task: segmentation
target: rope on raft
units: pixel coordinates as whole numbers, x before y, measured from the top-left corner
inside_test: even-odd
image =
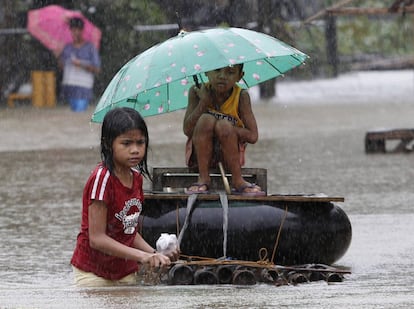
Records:
[[[176,226],[178,238],[178,243],[180,244],[183,237],[185,231],[188,225],[188,222],[192,213],[195,202],[197,198],[197,194],[193,194],[188,197],[187,204],[187,211],[184,224],[180,231],[179,216],[179,207],[177,204],[176,213]],[[215,263],[226,261],[226,252],[225,247],[227,242],[226,231],[224,231],[224,224],[223,226],[223,232],[224,236],[223,243],[224,259],[217,259],[205,257],[195,256],[190,256],[181,254],[182,258],[183,257],[191,258],[191,260],[195,259],[195,258],[201,261],[216,261]],[[272,256],[270,262],[273,265],[274,260],[279,242],[281,233],[288,211],[288,207],[289,206],[285,205],[285,209],[283,217],[277,233],[273,250]],[[260,262],[262,265],[267,257],[267,249],[262,247],[259,251]],[[222,204],[224,204],[226,199],[222,197],[225,194],[220,194],[220,200]],[[227,220],[223,212],[223,221]],[[243,262],[255,263],[256,262],[244,261]],[[223,205],[223,209],[225,208]],[[268,263],[268,261],[265,262]]]
[[[274,260],[279,242],[283,226],[288,213],[288,207],[289,206],[285,205],[285,209],[283,217],[276,236],[275,242],[270,262],[267,258],[267,249],[262,247],[259,251],[259,256],[260,260],[256,262],[252,261],[234,260],[227,260],[224,251],[224,257],[219,259],[206,257],[196,256],[192,256],[183,254],[179,255],[187,260],[185,261],[175,262],[178,263],[185,263],[188,265],[236,265],[234,264],[250,267],[275,268]],[[197,199],[197,194],[189,195],[187,202],[187,210],[185,220],[183,226],[180,231],[179,212],[179,206],[177,203],[176,212],[176,226],[179,244],[180,244],[189,221],[191,215],[194,208],[193,208]],[[223,195],[225,194],[220,194],[220,201],[223,205]],[[225,220],[224,216],[222,220]],[[226,236],[224,240],[226,242]]]
[[[173,265],[178,264],[192,265],[201,266],[207,266],[230,265],[238,265],[247,267],[264,268],[280,271],[292,270],[303,271],[333,272],[345,274],[349,274],[352,273],[348,270],[337,268],[332,266],[322,265],[326,268],[313,268],[302,266],[287,266],[277,265],[269,261],[268,259],[264,260],[253,261],[239,260],[231,260],[219,259],[197,256],[193,256],[183,254],[179,255],[187,260],[181,260],[172,263]],[[261,248],[259,252],[264,252],[264,257],[267,253],[267,248]],[[320,263],[316,265],[322,266]],[[310,266],[313,264],[309,264]]]
[[[288,212],[288,208],[286,204],[285,206],[285,210],[284,215],[281,222],[277,235],[275,243],[273,250],[271,261],[272,263],[274,262],[274,258],[276,253],[276,249],[277,249],[281,233],[284,222],[286,218]],[[259,253],[260,255],[260,252]]]
[[[345,274],[351,274],[349,270],[321,264],[308,264],[292,266],[287,266],[275,265],[267,259],[267,249],[262,247],[259,251],[262,258],[256,261],[220,259],[180,254],[183,259],[172,263],[170,268],[160,269],[141,269],[143,283],[147,285],[166,284],[175,285],[204,284],[224,284],[251,285],[259,282],[270,283],[276,286],[303,283],[313,281],[324,280],[329,283],[336,282],[342,282]],[[226,271],[228,272],[226,282],[222,282],[219,273],[221,267],[228,267]]]
[[[349,270],[343,269],[321,264],[308,264],[292,266],[284,266],[273,264],[279,243],[282,229],[288,213],[288,207],[286,204],[283,217],[275,238],[271,259],[268,259],[268,252],[266,248],[260,248],[258,254],[260,260],[254,261],[227,259],[226,254],[226,234],[224,234],[223,245],[224,256],[221,258],[214,258],[181,254],[179,255],[182,259],[172,263],[170,269],[142,269],[144,283],[149,284],[167,283],[170,284],[213,284],[224,283],[218,275],[220,266],[226,266],[231,267],[229,277],[225,283],[242,284],[255,284],[258,280],[262,282],[272,283],[278,286],[281,285],[302,283],[310,281],[325,280],[328,282],[341,282],[344,274],[351,274]],[[195,202],[197,198],[197,194],[193,194],[188,197],[186,215],[184,223],[180,230],[179,209],[178,203],[176,210],[176,227],[178,236],[178,242],[180,245],[194,208]],[[183,273],[176,275],[177,267],[181,267],[185,269]],[[223,204],[223,223],[227,220]],[[221,203],[226,202],[226,198],[223,199],[224,192],[220,196]]]

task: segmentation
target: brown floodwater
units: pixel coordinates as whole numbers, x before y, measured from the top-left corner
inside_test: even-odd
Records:
[[[258,284],[246,287],[234,286],[143,286],[116,288],[82,289],[73,286],[71,269],[69,264],[80,222],[82,188],[90,171],[99,160],[99,125],[89,123],[92,107],[85,113],[74,113],[65,107],[43,110],[20,106],[14,109],[0,109],[0,308],[142,308],[265,308],[284,307],[307,308],[408,308],[414,304],[414,213],[413,168],[414,154],[384,154],[366,155],[364,149],[365,132],[374,128],[413,127],[414,109],[410,101],[385,101],[355,102],[308,104],[287,104],[264,102],[253,106],[259,125],[261,140],[255,145],[248,145],[246,167],[263,167],[268,169],[268,192],[273,193],[324,193],[328,195],[345,197],[345,202],[339,204],[351,218],[353,237],[349,251],[336,263],[353,269],[343,282],[334,284],[322,282],[280,287]],[[174,113],[147,119],[150,135],[149,165],[153,167],[168,166],[184,166],[184,137],[181,132],[182,110]]]

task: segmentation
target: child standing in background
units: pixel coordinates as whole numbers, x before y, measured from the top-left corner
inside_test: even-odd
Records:
[[[150,177],[147,166],[147,151],[149,140],[147,127],[143,119],[138,112],[130,108],[116,108],[107,113],[102,124],[101,143],[101,152],[102,162],[97,165],[91,174],[84,188],[81,229],[77,239],[77,244],[71,262],[73,266],[76,284],[80,286],[106,286],[136,283],[136,273],[139,267],[139,263],[148,265],[152,267],[162,267],[170,265],[171,261],[178,258],[178,249],[172,253],[170,257],[157,253],[155,249],[147,243],[137,231],[138,219],[141,212],[144,198],[143,189],[143,176]]]
[[[86,110],[93,96],[93,87],[95,75],[100,72],[101,60],[98,52],[92,43],[87,41],[83,38],[84,22],[81,18],[76,17],[69,20],[69,25],[73,40],[73,41],[65,46],[59,58],[60,69],[63,69],[62,86],[62,96],[64,100],[71,104],[72,111],[82,111]],[[85,102],[81,105],[76,104],[80,101],[80,102]]]

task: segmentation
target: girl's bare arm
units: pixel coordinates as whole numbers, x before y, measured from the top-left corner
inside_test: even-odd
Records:
[[[150,252],[148,252],[127,246],[106,235],[107,215],[107,207],[103,202],[97,201],[93,201],[89,208],[88,214],[89,216],[89,232],[90,246],[95,249],[110,255],[143,263],[148,263],[152,266],[161,265],[169,265],[170,261],[167,257],[160,254],[154,254],[151,246]]]

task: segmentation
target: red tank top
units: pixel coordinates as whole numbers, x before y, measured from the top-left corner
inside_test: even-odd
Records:
[[[138,218],[142,209],[142,205],[144,197],[142,189],[143,177],[138,171],[133,170],[133,183],[132,188],[127,188],[113,175],[100,163],[93,171],[86,183],[83,194],[83,204],[81,225],[81,229],[78,235],[75,250],[71,260],[71,264],[84,271],[93,273],[104,278],[112,280],[118,280],[138,270],[138,265],[136,261],[129,260],[112,256],[91,248],[89,244],[88,208],[93,200],[103,201],[107,206],[107,227],[106,232],[109,236],[125,245],[132,247],[137,232]]]

